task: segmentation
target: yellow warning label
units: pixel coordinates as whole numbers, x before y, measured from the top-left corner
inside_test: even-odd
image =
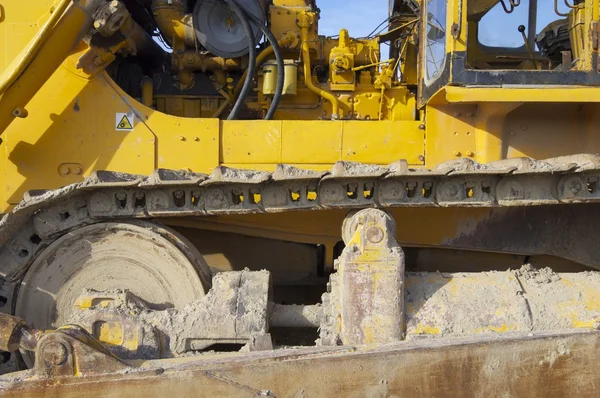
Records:
[[[129,130],[133,129],[132,123],[130,121],[127,115],[125,115],[127,114],[123,115],[121,119],[118,123],[117,127],[118,129]]]

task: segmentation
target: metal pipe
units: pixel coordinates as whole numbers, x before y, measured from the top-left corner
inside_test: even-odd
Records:
[[[4,351],[13,352],[22,349],[30,351],[34,351],[41,337],[43,336],[44,332],[29,327],[22,319],[6,314],[0,314],[0,350]]]
[[[554,0],[554,9],[555,13],[559,16],[561,16],[565,17],[569,15],[569,13],[561,13],[558,8],[558,0]]]
[[[21,52],[17,58],[17,63],[15,66],[11,65],[3,72],[0,78],[0,95],[8,89],[26,68],[34,57],[42,44],[52,32],[52,30],[71,2],[71,0],[62,0],[57,7],[52,13],[46,24],[42,27],[31,41],[28,47]]]
[[[339,119],[339,102],[336,96],[331,93],[316,86],[312,81],[312,73],[310,61],[310,54],[308,38],[308,33],[310,25],[310,18],[305,11],[300,17],[302,58],[304,75],[305,84],[309,90],[327,100],[331,102],[332,106],[332,112],[331,119]]]
[[[101,0],[79,0],[66,10],[63,16],[57,23],[48,37],[28,66],[0,97],[0,133],[1,135],[17,116],[13,113],[17,109],[23,109],[44,84],[68,56],[77,43],[91,30],[94,12],[105,2]]]
[[[157,26],[167,42],[175,49],[180,50],[184,50],[186,45],[193,47],[195,46],[195,35],[192,22],[192,15],[187,13],[187,6],[185,0],[153,0],[151,7]]]
[[[142,100],[142,104],[148,107],[152,107],[153,105],[153,81],[150,77],[146,76],[145,75],[142,79],[141,84]]]

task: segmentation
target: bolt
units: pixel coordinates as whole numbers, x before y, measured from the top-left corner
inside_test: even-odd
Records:
[[[13,110],[12,115],[19,118],[25,118],[28,116],[28,112],[25,108],[18,106]]]
[[[425,130],[425,125],[424,124],[420,124],[419,127],[420,130]]]
[[[58,171],[60,176],[65,176],[70,174],[71,170],[68,166],[63,165],[61,166],[60,166]]]
[[[384,236],[383,230],[379,227],[373,226],[368,229],[366,234],[367,238],[370,242],[375,244],[379,243],[383,240]]]
[[[184,136],[180,136],[178,137],[180,141],[185,141],[186,139]]]
[[[73,169],[74,174],[79,175],[83,174],[82,173],[82,168],[78,166],[75,166]]]
[[[199,142],[200,140],[200,138],[196,136],[194,138],[193,136],[193,140],[196,142]]]
[[[509,135],[514,137],[516,135],[514,131],[511,131],[509,134]]]
[[[461,156],[461,152],[457,151],[455,151],[453,152],[454,156],[459,157]]]
[[[418,159],[420,162],[424,162],[425,160],[424,156],[423,155],[419,155],[418,158]]]
[[[473,113],[471,112],[467,112],[466,116],[468,117],[472,117],[473,115]]]
[[[44,347],[43,356],[44,360],[49,363],[53,365],[57,366],[61,365],[65,363],[68,357],[68,352],[67,347],[63,344],[59,342],[50,342]]]
[[[456,117],[460,117],[461,115],[461,113],[459,112],[454,112],[453,116]]]
[[[475,154],[471,151],[467,151],[466,154],[468,157],[473,157],[474,155]]]
[[[456,185],[448,185],[446,188],[445,192],[447,196],[452,197],[454,197],[458,195],[458,189]]]
[[[577,194],[581,192],[583,187],[580,181],[571,181],[569,185],[569,189],[572,194]]]
[[[528,125],[521,125],[521,130],[525,131],[525,129],[526,131],[528,127],[526,126]]]

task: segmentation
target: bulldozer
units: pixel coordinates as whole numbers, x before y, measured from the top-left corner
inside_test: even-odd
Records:
[[[367,37],[354,37],[351,25],[334,36],[320,35],[321,11],[313,0],[0,0],[0,213],[0,305],[1,395],[17,397],[102,395],[114,397],[181,396],[377,397],[390,396],[598,396],[600,392],[600,246],[596,241],[600,220],[600,125],[600,0],[389,0],[388,18]]]

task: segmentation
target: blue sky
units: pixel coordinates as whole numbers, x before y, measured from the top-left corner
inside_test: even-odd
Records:
[[[480,24],[479,31],[479,40],[484,44],[491,46],[519,47],[523,45],[523,40],[521,34],[517,31],[520,24],[527,26],[528,20],[528,14],[529,0],[521,0],[520,6],[516,7],[513,13],[507,15],[499,4],[484,16]],[[537,34],[551,22],[564,17],[556,15],[554,11],[554,2],[551,0],[538,0],[538,7],[536,29]],[[568,10],[562,1],[559,1],[559,11],[565,14]]]
[[[344,27],[348,29],[351,36],[360,37],[368,34],[388,16],[388,0],[372,0],[368,2],[361,0],[317,0],[317,4],[321,11],[321,18],[319,22],[320,34],[329,36],[338,34],[340,28]],[[484,23],[480,27],[480,40],[489,46],[507,46],[520,47],[523,43],[522,38],[517,29],[520,24],[527,25],[529,0],[521,0],[521,5],[517,7],[512,14],[506,14],[499,4],[484,17]],[[538,0],[537,32],[554,20],[561,18],[554,13],[552,0]],[[563,2],[559,0],[559,10],[563,12],[567,11]]]
[[[363,0],[317,0],[317,5],[321,10],[321,18],[319,22],[319,33],[328,36],[338,35],[340,28],[348,28],[350,36],[355,37],[366,36],[388,17],[388,0],[371,0],[367,2]]]

